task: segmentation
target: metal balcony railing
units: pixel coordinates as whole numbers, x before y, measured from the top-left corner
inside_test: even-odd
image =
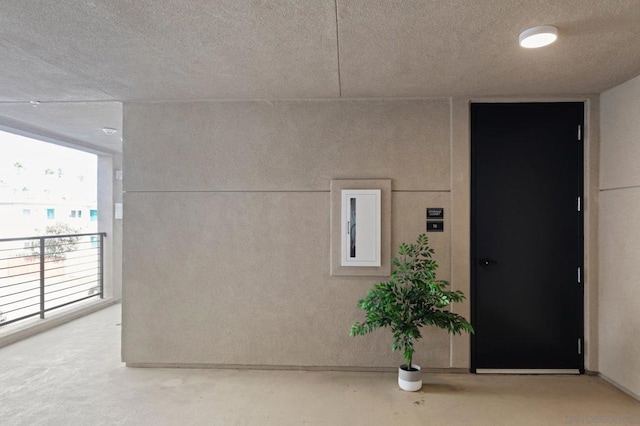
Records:
[[[104,258],[104,239],[107,233],[52,235],[31,237],[0,239],[0,327],[31,317],[39,316],[44,319],[47,312],[95,297],[104,298],[103,262]]]

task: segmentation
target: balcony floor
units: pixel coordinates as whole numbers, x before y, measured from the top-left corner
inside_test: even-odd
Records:
[[[120,361],[120,304],[30,338],[0,349],[0,425],[291,425],[473,425],[632,424],[640,424],[640,403],[597,377],[583,376],[484,376],[466,374],[427,374],[422,392],[401,392],[397,387],[395,373],[379,373],[189,369],[128,369]]]

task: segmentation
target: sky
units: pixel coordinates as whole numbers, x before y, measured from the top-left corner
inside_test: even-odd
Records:
[[[59,200],[83,202],[83,204],[95,204],[97,197],[97,159],[96,155],[25,137],[6,132],[0,131],[0,203],[28,201],[52,201]]]

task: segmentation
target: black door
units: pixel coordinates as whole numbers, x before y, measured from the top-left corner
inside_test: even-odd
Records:
[[[476,333],[472,338],[472,372],[488,369],[529,370],[583,370],[583,290],[582,285],[583,241],[582,198],[584,105],[580,103],[552,103],[482,104],[471,104],[472,188],[472,285],[471,290],[472,320]]]

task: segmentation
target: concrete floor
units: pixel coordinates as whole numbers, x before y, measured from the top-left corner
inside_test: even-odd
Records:
[[[120,306],[117,305],[15,344],[0,349],[0,425],[342,425],[477,425],[640,424],[640,402],[619,391],[599,378],[586,376],[482,376],[467,374],[428,374],[422,392],[412,393],[399,391],[395,373],[172,369],[127,369],[120,361]]]

